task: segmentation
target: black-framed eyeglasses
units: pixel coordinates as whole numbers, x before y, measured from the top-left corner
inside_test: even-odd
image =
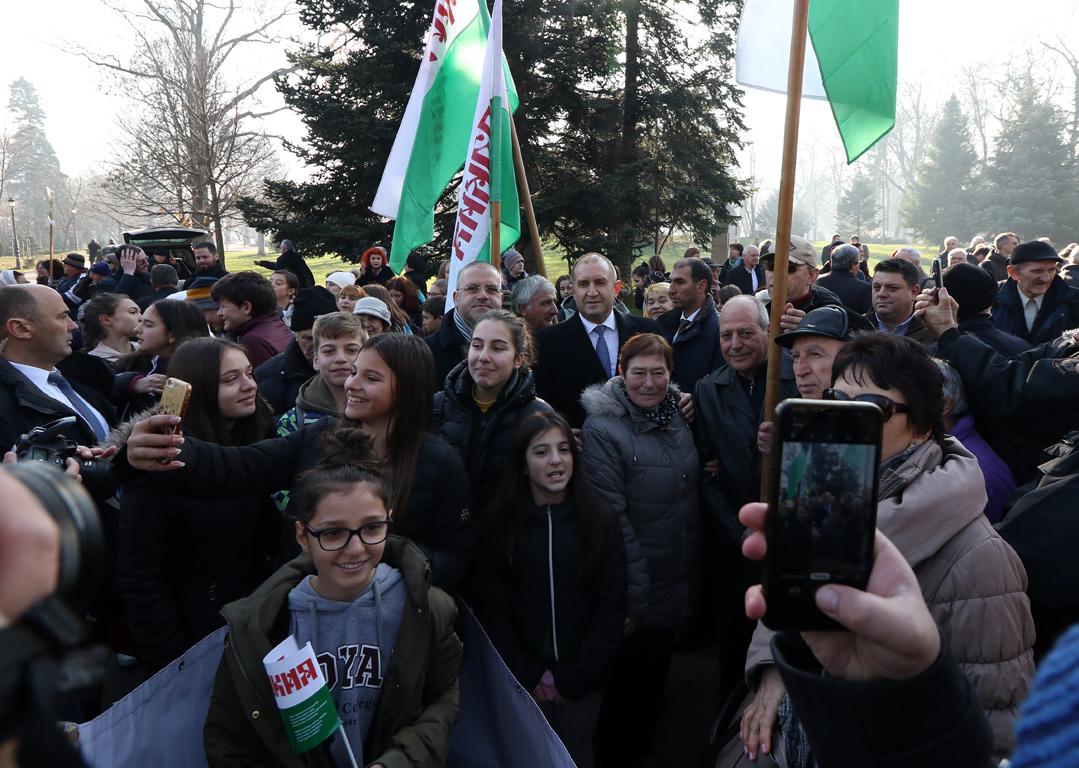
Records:
[[[787,267],[788,274],[793,274],[801,267],[806,265],[795,262],[788,261],[788,269]],[[764,267],[766,271],[774,271],[775,266],[774,261],[770,260],[765,262]]]
[[[365,545],[376,545],[385,541],[388,535],[391,521],[386,520],[370,523],[356,529],[350,529],[337,527],[320,530],[315,530],[305,524],[304,528],[307,533],[315,537],[324,551],[337,551],[346,548],[353,536],[358,536]]]
[[[872,403],[880,408],[884,415],[883,421],[887,422],[896,412],[905,414],[910,412],[909,405],[897,403],[887,396],[873,393],[859,395],[853,398],[841,390],[830,388],[823,391],[823,399],[839,401],[855,401]]]

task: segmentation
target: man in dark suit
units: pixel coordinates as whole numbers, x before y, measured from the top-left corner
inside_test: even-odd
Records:
[[[751,245],[745,247],[742,262],[728,271],[725,278],[725,285],[737,285],[741,290],[743,294],[752,295],[766,286],[766,281],[763,267],[760,263],[760,253],[757,246]]]
[[[297,278],[300,284],[300,289],[310,288],[315,285],[314,279],[310,269],[302,257],[295,251],[292,241],[287,239],[280,242],[281,255],[276,261],[258,260],[253,263],[259,266],[276,271],[288,271],[293,273]]]
[[[818,278],[817,284],[838,296],[843,305],[862,315],[868,314],[872,309],[872,289],[869,283],[864,282],[857,277],[860,263],[860,253],[858,247],[851,245],[842,245],[834,248],[831,253],[832,268],[829,273]]]
[[[56,367],[70,355],[72,333],[78,326],[68,317],[68,308],[59,293],[45,286],[19,285],[0,288],[0,442],[0,452],[9,450],[23,433],[62,418],[74,416],[77,420],[61,434],[83,446],[94,446],[104,440],[110,428],[116,424],[116,412],[101,392],[74,379],[62,376]]]
[[[502,277],[498,269],[488,262],[476,261],[463,266],[457,274],[457,284],[452,296],[455,307],[443,315],[439,330],[424,339],[433,353],[435,364],[435,390],[440,391],[444,388],[446,377],[458,363],[465,359],[473,328],[478,320],[489,311],[500,308],[502,303]]]
[[[673,366],[672,379],[684,392],[692,392],[696,382],[724,364],[720,346],[718,316],[711,294],[712,272],[706,263],[698,258],[686,258],[675,263],[671,271],[670,297],[676,311],[665,312],[658,320],[663,336],[673,348]]]
[[[619,286],[612,263],[602,254],[588,253],[578,260],[571,273],[577,312],[566,321],[540,330],[535,335],[537,362],[534,368],[537,395],[566,417],[575,429],[582,426],[585,416],[580,397],[585,388],[593,384],[605,382],[617,373],[619,351],[628,339],[640,333],[661,333],[656,321],[614,311],[614,302]]]

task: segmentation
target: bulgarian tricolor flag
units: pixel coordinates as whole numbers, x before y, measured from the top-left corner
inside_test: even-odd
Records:
[[[390,259],[391,266],[399,273],[411,249],[432,241],[434,234],[434,206],[453,177],[463,166],[469,145],[491,18],[484,0],[435,0],[433,18],[419,72],[371,209],[376,213],[396,220]],[[516,92],[507,73],[513,108],[517,106]]]
[[[297,755],[311,750],[331,736],[342,724],[310,642],[300,649],[293,636],[289,636],[264,657],[263,662],[293,750]],[[342,731],[346,749],[352,761],[353,767],[357,765],[351,746]]]
[[[465,163],[459,197],[456,222],[451,247],[448,281],[450,286],[456,286],[457,273],[464,265],[477,260],[491,262],[492,203],[504,203],[501,207],[499,252],[509,249],[520,237],[520,208],[514,171],[509,111],[511,99],[502,62],[502,0],[496,0],[484,60],[482,81],[475,107],[472,132]]]
[[[813,45],[807,49],[803,97],[827,98],[851,164],[894,128],[898,65],[899,0],[812,0],[809,7],[808,31]],[[789,58],[791,20],[793,16],[794,0],[745,0],[738,35],[736,61],[736,79],[741,85],[785,93]]]

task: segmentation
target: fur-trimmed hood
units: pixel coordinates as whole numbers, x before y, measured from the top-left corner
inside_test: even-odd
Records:
[[[116,427],[111,430],[106,439],[102,442],[101,447],[105,448],[114,447],[119,450],[125,447],[134,427],[137,423],[157,414],[160,405],[156,405],[137,413],[127,418]]]
[[[585,389],[581,396],[580,400],[588,416],[612,418],[621,418],[634,413],[621,388],[623,380],[622,376],[616,376],[605,382],[592,385]],[[683,393],[673,384],[669,384],[668,391],[674,393],[676,398],[680,398]]]

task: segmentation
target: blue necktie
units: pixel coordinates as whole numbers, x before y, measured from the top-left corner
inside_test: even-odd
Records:
[[[596,351],[600,362],[603,367],[606,374],[609,378],[613,375],[608,347],[604,339],[604,334],[608,329],[604,326],[600,325],[595,328],[595,332],[597,336]]]
[[[58,371],[54,370],[47,376],[47,381],[58,388],[66,397],[72,406],[76,410],[93,432],[99,442],[103,442],[107,436],[103,430],[98,419],[92,411],[73,389],[63,376]]]

